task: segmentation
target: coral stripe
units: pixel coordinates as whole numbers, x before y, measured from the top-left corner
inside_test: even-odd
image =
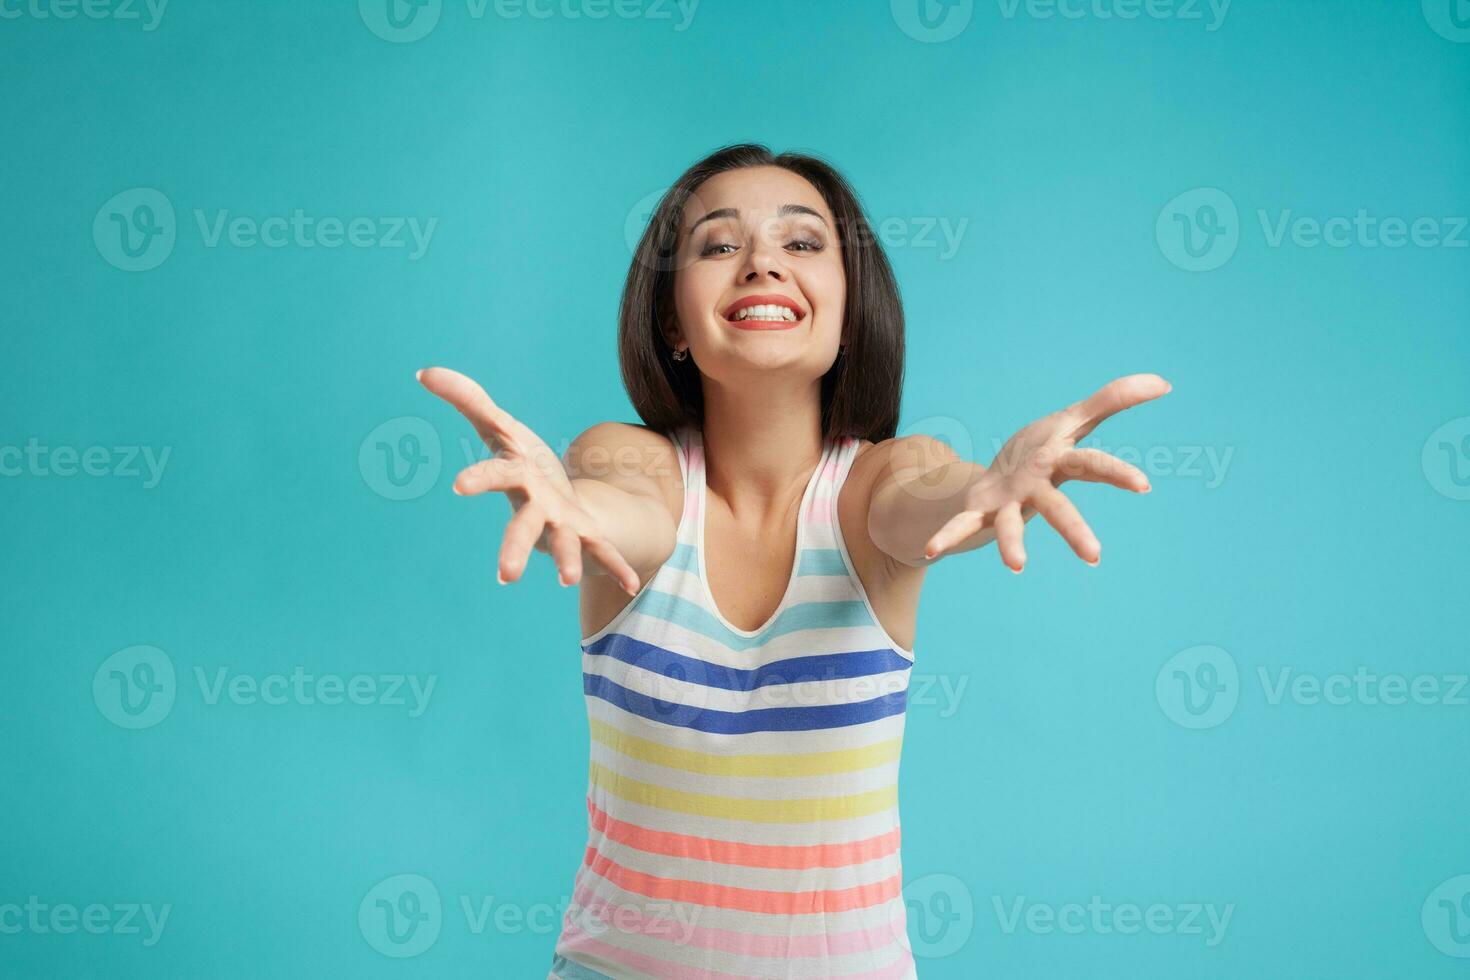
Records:
[[[653,830],[616,819],[601,810],[589,799],[590,826],[609,840],[645,852],[730,865],[776,869],[841,868],[876,860],[896,852],[900,843],[900,829],[896,828],[881,835],[847,843],[805,846],[749,844]]]
[[[891,900],[901,894],[901,875],[896,874],[880,881],[837,890],[790,892],[752,889],[652,876],[623,867],[600,853],[593,847],[588,847],[584,862],[595,873],[621,888],[647,897],[721,908],[780,915],[822,914],[869,908]]]

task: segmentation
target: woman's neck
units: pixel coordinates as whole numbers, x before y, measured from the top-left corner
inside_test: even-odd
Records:
[[[706,480],[709,489],[727,503],[731,512],[778,516],[788,512],[798,502],[822,453],[820,380],[799,388],[784,387],[779,390],[758,385],[746,387],[719,385],[705,378],[703,438]]]

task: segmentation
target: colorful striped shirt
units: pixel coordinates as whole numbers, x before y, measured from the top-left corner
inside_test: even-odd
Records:
[[[837,514],[838,493],[861,444],[857,438],[828,439],[800,503],[793,571],[776,610],[758,630],[743,630],[726,621],[710,595],[703,544],[707,494],[701,433],[687,425],[670,434],[684,479],[683,508],[671,557],[608,624],[581,641],[584,690],[590,725],[589,840],[556,948],[551,975],[556,980],[803,978],[906,980],[915,976],[902,899],[897,781],[912,651],[900,647],[881,626],[845,547]]]

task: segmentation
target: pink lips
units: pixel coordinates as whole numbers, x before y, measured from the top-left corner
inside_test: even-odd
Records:
[[[807,313],[791,298],[777,294],[762,294],[744,297],[729,307],[723,314],[726,320],[733,326],[739,329],[754,330],[776,330],[792,328],[799,325]],[[792,311],[796,317],[796,321],[747,319],[738,321],[733,320],[737,313],[749,307],[767,305],[782,306]]]

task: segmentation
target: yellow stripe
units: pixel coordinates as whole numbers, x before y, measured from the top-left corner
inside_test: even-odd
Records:
[[[775,777],[801,777],[827,775],[871,768],[899,760],[902,738],[896,738],[861,748],[793,755],[757,754],[720,755],[675,748],[630,735],[602,721],[589,719],[592,738],[619,753],[642,761],[710,776]]]
[[[881,812],[896,806],[897,786],[845,796],[784,800],[749,799],[692,793],[646,783],[619,774],[597,763],[590,765],[590,777],[593,784],[628,802],[659,809],[701,816],[769,823],[804,823],[855,818]]]

